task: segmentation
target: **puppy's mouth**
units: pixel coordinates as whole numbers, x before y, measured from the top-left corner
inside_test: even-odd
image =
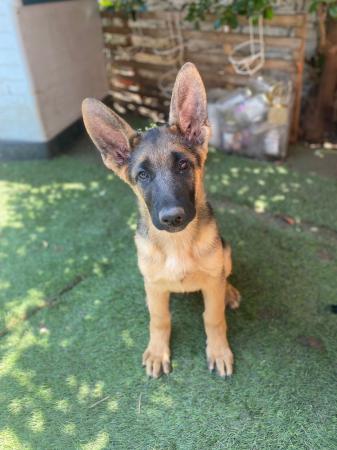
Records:
[[[187,222],[178,226],[167,226],[158,228],[159,230],[164,231],[171,233],[176,233],[184,230],[190,222]]]

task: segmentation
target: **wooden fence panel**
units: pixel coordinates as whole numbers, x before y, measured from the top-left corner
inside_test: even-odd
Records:
[[[157,110],[160,118],[167,116],[169,100],[157,82],[165,75],[167,83],[173,82],[175,74],[180,64],[181,56],[178,51],[165,53],[177,45],[176,39],[171,40],[175,23],[171,12],[157,11],[139,14],[136,21],[129,19],[120,14],[113,14],[109,12],[102,12],[102,23],[111,92],[115,106],[125,110],[131,110],[154,117]],[[183,60],[194,62],[200,71],[207,88],[221,87],[226,88],[241,86],[247,84],[247,77],[236,74],[228,58],[235,46],[249,39],[248,20],[240,17],[238,29],[227,32],[214,29],[213,24],[215,18],[210,16],[201,25],[199,30],[194,29],[193,25],[183,20],[179,22],[184,45]],[[302,84],[306,27],[306,14],[301,14],[287,15],[276,15],[271,21],[265,22],[265,62],[261,74],[283,73],[291,78],[294,84],[295,96],[291,137],[293,141],[297,140]]]

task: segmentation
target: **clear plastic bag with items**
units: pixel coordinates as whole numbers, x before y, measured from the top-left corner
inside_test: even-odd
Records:
[[[290,114],[292,103],[292,84],[288,81],[263,78],[259,77],[251,80],[247,87],[229,91],[216,89],[208,92],[209,104],[209,118],[212,128],[211,144],[229,153],[236,153],[260,159],[280,159],[286,156],[289,132]]]

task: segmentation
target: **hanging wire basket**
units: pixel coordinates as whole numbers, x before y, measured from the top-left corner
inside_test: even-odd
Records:
[[[249,32],[250,36],[248,40],[235,46],[233,51],[229,58],[229,60],[237,74],[250,76],[254,74],[264,66],[265,58],[263,30],[263,20],[262,16],[259,16],[258,21],[258,36],[255,36],[254,29],[253,19],[249,18]]]

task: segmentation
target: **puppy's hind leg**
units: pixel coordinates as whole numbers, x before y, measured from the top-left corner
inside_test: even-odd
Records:
[[[226,280],[226,290],[225,299],[226,305],[230,306],[228,307],[234,310],[239,308],[241,301],[241,296],[238,290],[232,285],[228,282]]]
[[[226,284],[225,303],[232,309],[234,310],[239,308],[241,300],[241,296],[238,290],[231,285],[227,280]],[[225,243],[224,248],[224,270],[226,279],[231,274],[232,270],[232,266],[231,249],[229,245]]]

